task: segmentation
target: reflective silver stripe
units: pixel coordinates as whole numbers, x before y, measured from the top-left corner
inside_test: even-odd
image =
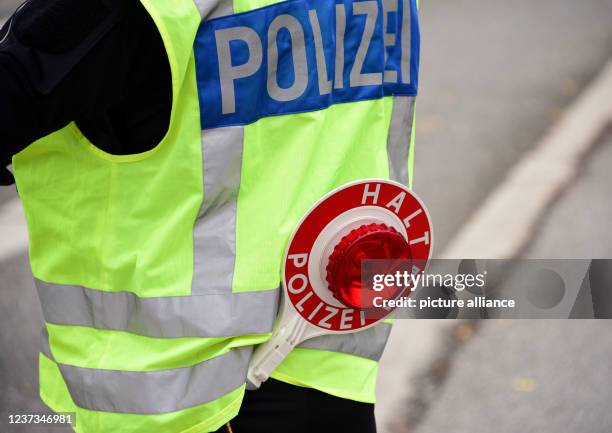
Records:
[[[278,290],[234,294],[230,293],[196,296],[141,298],[129,292],[107,292],[75,286],[49,284],[36,279],[39,295],[45,319],[49,323],[92,327],[99,329],[123,331],[156,338],[203,337],[219,337],[266,333],[271,331],[277,310]]]
[[[98,411],[137,414],[157,414],[173,412],[204,404],[215,400],[245,384],[247,371],[252,351],[251,345],[231,350],[224,354],[193,366],[155,371],[136,372],[85,368],[58,364],[60,370],[75,404],[82,408]]]
[[[195,260],[192,293],[196,295],[203,294],[231,294],[235,260],[236,244],[236,225],[237,197],[240,184],[242,163],[244,128],[240,126],[206,130],[202,132],[203,184],[204,200],[194,230],[194,256]]]
[[[230,15],[234,13],[233,0],[194,0],[194,2],[199,11],[202,18],[204,20]]]
[[[388,144],[387,148],[389,161],[389,167],[390,179],[408,185],[408,163],[411,140],[413,121],[415,98],[404,96],[395,96],[393,99],[393,106],[388,138]]]
[[[368,329],[364,331],[342,335],[325,335],[308,340],[300,344],[298,347],[346,353],[376,361],[381,357],[391,330],[392,325],[385,323],[380,324]]]
[[[242,347],[190,367],[142,372],[95,369],[71,366],[57,363],[51,353],[48,333],[45,327],[42,334],[42,353],[58,365],[74,402],[80,407],[100,411],[139,414],[156,414],[176,411],[203,404],[217,399],[243,385],[246,380],[246,373],[252,352],[252,346]]]

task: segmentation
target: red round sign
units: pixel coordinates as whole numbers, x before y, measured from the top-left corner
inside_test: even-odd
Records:
[[[318,202],[303,219],[290,240],[284,260],[283,279],[287,298],[301,317],[314,326],[325,330],[344,332],[365,328],[379,321],[388,315],[392,310],[381,308],[360,308],[360,301],[353,295],[340,294],[341,290],[331,286],[330,282],[350,280],[351,274],[358,271],[361,259],[410,259],[412,273],[424,272],[432,247],[432,237],[430,220],[426,209],[419,199],[406,187],[393,181],[374,179],[351,183],[331,192]],[[372,288],[365,287],[362,299],[373,299]],[[409,248],[409,253],[395,256],[403,244]],[[405,291],[391,291],[385,294],[389,297],[397,297]],[[342,271],[339,277],[330,274],[336,272]],[[338,252],[346,245],[346,253]]]

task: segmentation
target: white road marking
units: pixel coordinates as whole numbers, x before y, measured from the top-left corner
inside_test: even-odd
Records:
[[[595,143],[599,135],[612,119],[612,59],[599,75],[566,111],[561,119],[543,138],[536,147],[524,156],[508,173],[505,181],[491,193],[441,254],[441,258],[480,258],[489,259],[514,257],[528,243],[539,218],[563,190],[576,178],[583,157]]]

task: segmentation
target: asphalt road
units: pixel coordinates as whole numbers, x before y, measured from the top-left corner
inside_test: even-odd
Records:
[[[421,86],[417,116],[417,161],[415,189],[423,198],[433,216],[437,251],[441,251],[481,201],[503,178],[504,174],[545,132],[612,54],[612,0],[547,0],[512,2],[496,0],[421,0],[422,42]],[[572,386],[597,384],[596,378],[611,378],[608,366],[612,350],[606,343],[610,330],[604,326],[587,323],[571,323],[572,329],[566,332],[562,326],[541,324],[532,326],[521,323],[512,326],[485,328],[456,359],[452,377],[442,389],[449,394],[447,406],[434,406],[423,427],[424,432],[460,431],[428,423],[444,418],[449,407],[464,408],[469,413],[485,413],[487,401],[463,398],[466,392],[485,392],[474,384],[467,388],[466,382],[500,381],[505,384],[519,373],[502,367],[516,363],[521,366],[536,364],[537,372],[520,371],[526,378],[535,377],[539,384],[553,381],[545,394],[519,401],[530,412],[523,415],[534,417],[550,413],[548,407],[565,407],[561,391],[569,382]],[[24,252],[0,262],[0,427],[6,413],[44,410],[36,398],[35,363],[40,331],[40,310],[35,297]],[[600,237],[610,219],[603,209],[581,228],[592,240],[591,245],[581,243],[584,255],[609,254]],[[392,343],[415,351],[430,344],[411,345],[411,341],[439,339],[439,327],[418,326],[419,339],[413,339],[407,326],[394,333]],[[548,241],[552,247],[534,247],[538,254],[571,248],[563,229],[551,228],[540,233],[542,246]],[[550,211],[572,220],[579,200],[584,195],[577,185],[566,211],[561,205]],[[381,432],[392,421],[394,432],[402,432],[402,409],[388,410],[381,420]],[[605,207],[612,205],[598,173],[585,188],[597,195]],[[582,403],[603,412],[606,392],[580,393]],[[395,350],[392,361],[417,375],[421,372],[402,359],[402,351]],[[557,361],[568,353],[583,353],[579,364],[568,365]],[[19,2],[0,0],[0,16],[17,6]],[[399,384],[387,377],[382,380],[388,388],[411,387],[411,383]],[[580,365],[580,372],[565,381],[564,374],[571,365]],[[482,380],[469,372],[481,369],[488,365],[488,374]],[[0,209],[13,193],[0,189]],[[533,388],[526,379],[519,388]],[[511,432],[512,418],[503,418]],[[460,370],[463,364],[473,365],[472,370]],[[589,338],[597,347],[584,344]],[[548,376],[536,376],[546,369]],[[543,429],[538,431],[577,431]],[[9,432],[30,430],[13,428]],[[584,412],[590,417],[596,412]]]
[[[483,199],[503,178],[505,173],[544,133],[558,118],[564,108],[594,76],[612,54],[612,0],[587,0],[578,2],[569,0],[508,1],[500,0],[421,0],[422,42],[420,96],[417,105],[417,159],[415,190],[424,198],[434,222],[436,248],[439,253],[457,230]]]
[[[482,322],[478,333],[453,359],[449,375],[436,398],[432,399],[429,409],[417,433],[490,433],[511,433],[519,431],[525,433],[557,432],[578,433],[607,433],[612,431],[612,415],[609,410],[609,402],[612,398],[612,320],[522,320],[506,321],[490,320]],[[528,250],[523,254],[523,258],[612,258],[612,232],[606,228],[612,220],[612,202],[610,192],[612,157],[612,129],[609,129],[599,140],[585,163],[581,174],[543,218]],[[395,429],[404,432],[411,419],[404,419],[404,429]]]
[[[612,325],[607,321],[589,321],[518,320],[514,321],[487,321],[479,332],[454,360],[449,378],[417,433],[516,433],[609,433],[612,429],[612,413],[609,409],[612,396],[612,364],[609,359],[612,352]]]

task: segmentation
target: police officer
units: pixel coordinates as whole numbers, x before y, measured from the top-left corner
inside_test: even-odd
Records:
[[[6,168],[11,162],[29,225],[32,268],[47,325],[40,361],[41,399],[55,411],[77,412],[77,431],[87,433],[164,431],[173,432],[227,431],[250,432],[375,431],[373,406],[376,369],[390,329],[388,324],[344,338],[316,339],[295,350],[258,391],[245,391],[245,378],[252,347],[268,338],[278,304],[279,258],[291,230],[311,204],[337,185],[360,178],[385,176],[407,183],[418,66],[418,30],[414,0],[352,1],[301,0],[294,2],[243,0],[196,1],[28,0],[0,30],[0,176],[3,185],[13,184],[13,175]]]

